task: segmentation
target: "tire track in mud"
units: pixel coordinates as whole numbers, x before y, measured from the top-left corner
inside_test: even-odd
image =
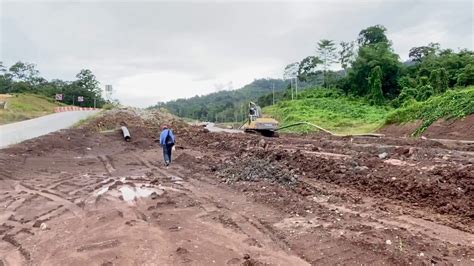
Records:
[[[210,219],[218,222],[226,228],[230,228],[240,234],[244,234],[248,238],[243,242],[247,245],[260,249],[265,247],[275,251],[283,252],[287,254],[290,249],[288,245],[281,239],[259,222],[239,213],[233,211],[230,207],[215,199],[212,194],[200,192],[193,187],[197,184],[191,184],[185,180],[179,170],[173,170],[169,168],[162,170],[158,164],[144,159],[134,152],[133,157],[143,166],[157,173],[166,180],[171,181],[176,177],[181,180],[179,184],[182,188],[180,192],[185,193],[186,197],[192,198],[203,212],[197,216],[201,219]],[[176,164],[176,167],[182,167]]]
[[[31,251],[26,247],[22,243],[24,237],[18,238],[18,235],[24,233],[33,234],[30,230],[33,228],[39,228],[42,224],[46,222],[64,215],[69,212],[77,217],[81,217],[86,213],[77,205],[71,201],[74,198],[67,194],[71,191],[87,191],[87,187],[94,186],[99,178],[87,183],[85,188],[75,184],[78,182],[82,184],[84,180],[75,178],[73,173],[63,173],[68,175],[64,177],[55,178],[56,170],[53,177],[45,180],[45,178],[24,180],[20,182],[17,181],[13,183],[11,192],[5,192],[6,197],[2,197],[1,202],[6,202],[4,211],[0,213],[0,238],[4,243],[8,243],[12,248],[4,247],[8,252],[6,256],[0,259],[0,264],[8,263],[25,263],[29,264],[31,261]],[[27,204],[44,201],[44,199],[52,203],[41,208],[41,213],[35,214],[30,212],[29,216],[30,218],[18,220],[15,217],[20,209],[25,208],[33,211],[29,206],[23,207]],[[98,163],[103,165],[108,175],[111,175],[115,170],[108,157],[99,157]],[[11,175],[11,171],[2,171],[0,178],[5,177],[11,180],[16,180]],[[50,185],[45,186],[42,184],[51,179]],[[17,254],[24,260],[20,262],[15,254]]]
[[[5,234],[2,238],[2,240],[10,244],[17,249],[22,257],[28,262],[32,261],[31,260],[31,255],[30,251],[24,248],[16,239],[14,235],[10,234]]]
[[[245,234],[250,237],[253,236],[253,241],[262,244],[267,247],[271,247],[286,251],[291,250],[299,245],[293,237],[292,231],[298,231],[299,227],[293,230],[282,230],[276,226],[271,220],[279,216],[278,214],[268,219],[263,215],[259,215],[254,212],[252,216],[244,215],[246,209],[235,209],[239,206],[233,203],[225,203],[225,197],[216,200],[213,196],[221,194],[212,190],[216,189],[214,180],[210,182],[204,177],[197,179],[188,179],[183,186],[189,190],[201,201],[201,205],[204,211],[201,216],[215,218],[217,215],[217,220],[223,220],[222,223],[233,229]],[[382,264],[393,263],[397,261],[394,256],[386,253],[376,252],[373,246],[365,243],[350,241],[344,238],[339,238],[327,233],[328,229],[317,227],[312,229],[318,233],[310,233],[311,238],[307,239],[311,243],[315,243],[314,246],[305,250],[300,248],[298,252],[290,251],[293,254],[297,254],[312,264],[350,263],[379,265]],[[180,176],[180,172],[175,170],[173,166],[165,170],[161,169],[156,170],[165,176]],[[213,187],[208,189],[203,188],[203,183]],[[307,245],[307,243],[301,243],[301,247]],[[311,255],[307,258],[308,252],[317,256]],[[196,186],[200,186],[198,190],[194,189]],[[190,185],[197,182],[198,184]]]
[[[192,193],[193,196],[187,195],[199,202],[199,207],[204,211],[198,216],[201,218],[210,218],[217,221],[224,226],[247,236],[247,239],[243,242],[249,245],[258,248],[266,247],[272,250],[288,253],[294,255],[286,241],[278,236],[271,227],[266,226],[257,219],[249,217],[233,210],[230,204],[225,202],[228,199],[216,200],[213,194],[205,191],[213,191],[212,188],[203,189],[203,183],[199,183],[200,189],[196,189],[197,184],[193,184],[194,180],[188,180],[183,182],[182,186],[188,193]],[[156,169],[160,174],[171,179],[172,176],[176,176],[182,178],[178,169],[177,171],[170,169]],[[207,187],[209,184],[205,183]]]
[[[75,216],[80,217],[84,214],[83,210],[80,208],[74,203],[65,198],[64,198],[60,195],[58,195],[48,192],[44,190],[39,191],[32,187],[27,186],[27,185],[19,183],[20,184],[17,184],[15,189],[18,191],[25,191],[31,194],[37,194],[51,200],[60,205],[62,205],[67,209],[72,212]]]
[[[419,233],[431,238],[450,243],[454,245],[466,245],[474,248],[474,234],[443,225],[417,218],[405,215],[391,216],[390,220],[382,217],[377,217],[380,216],[366,209],[374,207],[361,205],[363,211],[351,209],[350,207],[329,203],[328,200],[320,197],[319,199],[312,199],[316,202],[329,210],[337,210],[341,213],[352,215],[355,215],[365,220],[359,225],[370,225],[376,228],[383,228],[389,225],[405,229],[411,232]],[[300,180],[310,187],[320,190],[322,189],[317,183],[317,181],[306,178]],[[326,191],[327,193],[331,193],[331,191]]]
[[[98,156],[98,159],[102,162],[105,169],[109,176],[112,176],[113,172],[117,171],[116,170],[112,163],[111,158],[111,157],[107,155],[105,156]]]
[[[16,180],[18,179],[14,177],[13,172],[12,170],[8,170],[7,165],[11,166],[11,163],[8,161],[4,159],[0,159],[0,164],[1,168],[0,175],[0,180]]]

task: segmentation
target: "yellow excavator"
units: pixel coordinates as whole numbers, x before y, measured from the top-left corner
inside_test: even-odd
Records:
[[[278,135],[277,131],[279,126],[277,121],[275,119],[262,116],[262,112],[260,106],[259,106],[253,102],[249,102],[249,116],[248,120],[242,127],[246,133],[257,133],[267,137],[277,137]]]

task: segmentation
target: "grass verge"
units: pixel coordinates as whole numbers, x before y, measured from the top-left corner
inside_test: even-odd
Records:
[[[0,109],[0,124],[5,124],[25,120],[50,114],[54,112],[54,108],[60,106],[64,106],[63,104],[57,103],[53,100],[46,97],[40,95],[28,94],[17,94],[10,98],[6,98],[6,109]]]

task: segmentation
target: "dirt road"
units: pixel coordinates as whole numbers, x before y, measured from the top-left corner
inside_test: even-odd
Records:
[[[471,145],[454,143],[449,146],[430,141],[397,139],[339,138],[323,136],[284,136],[274,139],[242,134],[210,133],[202,128],[192,128],[172,120],[178,140],[175,162],[168,168],[163,167],[160,148],[152,140],[156,137],[159,124],[168,118],[154,118],[149,121],[132,113],[109,115],[82,129],[73,129],[48,135],[0,151],[0,260],[5,265],[29,264],[40,265],[120,265],[143,264],[168,265],[238,265],[417,264],[451,264],[470,265],[474,264],[473,154]],[[105,130],[123,123],[128,124],[133,140],[124,143],[119,132]]]

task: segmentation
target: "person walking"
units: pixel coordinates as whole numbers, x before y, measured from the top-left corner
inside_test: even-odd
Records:
[[[162,125],[162,131],[160,137],[160,145],[162,146],[163,150],[163,155],[165,163],[166,167],[167,166],[171,163],[173,146],[175,145],[176,141],[175,137],[172,130],[166,125]]]

